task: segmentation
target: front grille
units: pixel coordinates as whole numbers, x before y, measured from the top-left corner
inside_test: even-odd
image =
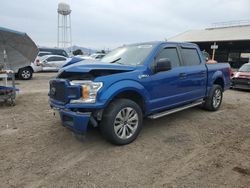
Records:
[[[66,81],[62,80],[54,80],[50,81],[50,90],[49,95],[52,99],[62,102],[67,102],[66,99],[65,95],[66,89]]]

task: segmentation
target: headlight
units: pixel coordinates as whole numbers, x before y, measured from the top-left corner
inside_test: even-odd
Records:
[[[70,103],[95,103],[98,91],[102,88],[103,84],[102,82],[85,81],[79,80],[80,81],[76,80],[69,83],[72,85],[81,85],[81,98],[77,100],[71,100]]]

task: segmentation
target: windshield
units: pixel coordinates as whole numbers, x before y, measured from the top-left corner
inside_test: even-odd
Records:
[[[143,63],[143,62],[150,53],[152,50],[154,46],[146,44],[147,45],[136,45],[126,46],[120,47],[111,52],[104,56],[101,60],[101,62],[108,63],[116,63],[124,65],[139,65]]]
[[[248,64],[246,64],[242,66],[239,70],[239,72],[250,72],[250,65]]]

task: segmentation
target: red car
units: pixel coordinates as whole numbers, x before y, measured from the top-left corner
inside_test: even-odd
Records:
[[[248,64],[244,64],[238,71],[239,72],[235,72],[232,77],[232,88],[246,89],[250,90],[250,63],[246,63]]]

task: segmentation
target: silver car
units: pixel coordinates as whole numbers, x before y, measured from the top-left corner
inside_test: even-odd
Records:
[[[71,58],[67,58],[63,56],[57,55],[49,55],[45,56],[42,56],[44,57],[40,60],[40,64],[42,67],[42,71],[57,71],[63,67],[69,60]]]

